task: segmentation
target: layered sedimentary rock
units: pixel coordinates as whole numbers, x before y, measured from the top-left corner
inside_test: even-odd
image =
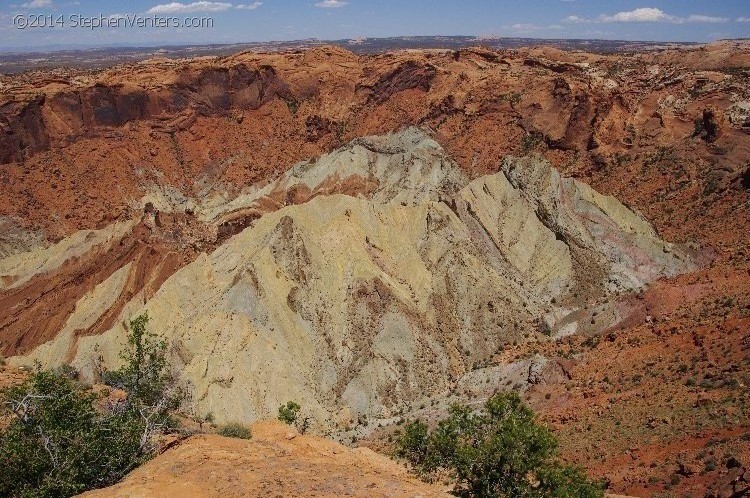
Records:
[[[243,52],[230,56],[172,60],[161,58],[94,71],[61,69],[0,77],[0,213],[19,227],[53,243],[77,230],[102,228],[114,220],[131,218],[130,203],[156,186],[197,198],[208,192],[226,192],[231,199],[245,186],[273,178],[295,162],[320,156],[357,137],[381,134],[412,125],[427,126],[465,172],[475,176],[497,171],[497,157],[540,151],[562,172],[580,178],[644,211],[653,206],[648,218],[680,241],[704,232],[695,216],[685,224],[666,212],[672,202],[695,208],[700,206],[702,189],[731,189],[734,196],[744,187],[749,153],[746,137],[750,94],[744,70],[750,63],[750,45],[744,42],[722,42],[716,44],[628,54],[571,53],[544,47],[511,50],[413,50],[360,56],[335,47],[272,53]],[[20,245],[16,236],[7,242],[0,229],[0,247]]]
[[[47,149],[52,145],[60,146],[82,137],[89,136],[99,131],[121,126],[131,121],[153,118],[162,118],[161,130],[172,131],[186,127],[199,115],[221,114],[232,108],[256,109],[277,96],[289,96],[289,91],[285,83],[279,79],[273,68],[266,66],[251,68],[241,63],[230,67],[188,68],[176,72],[167,84],[159,87],[124,84],[109,85],[100,83],[80,88],[69,88],[46,99],[36,95],[23,102],[0,102],[0,122],[5,132],[0,137],[0,164],[17,161]]]
[[[568,332],[576,327],[575,312],[590,300],[641,287],[657,277],[674,275],[694,266],[680,248],[661,240],[645,219],[615,200],[560,174],[541,158],[505,158],[497,173],[470,181],[430,136],[414,127],[392,135],[359,139],[317,161],[300,163],[272,183],[254,186],[234,199],[213,198],[191,201],[189,210],[214,244],[164,281],[152,294],[135,289],[131,299],[117,305],[117,318],[104,333],[81,334],[119,299],[131,268],[124,265],[81,297],[56,336],[15,361],[53,365],[68,360],[86,376],[117,366],[126,335],[125,320],[148,310],[151,329],[168,340],[172,365],[189,388],[197,414],[213,413],[217,420],[255,420],[273,415],[281,402],[303,399],[307,411],[322,427],[361,416],[388,418],[411,402],[450,391],[477,362],[485,362],[504,345],[540,332],[557,333],[562,322]],[[32,271],[13,269],[15,276]]]

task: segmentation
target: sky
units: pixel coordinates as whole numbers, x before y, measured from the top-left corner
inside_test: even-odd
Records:
[[[630,40],[706,42],[722,38],[750,37],[750,0],[641,0],[512,0],[242,0],[234,1],[108,0],[0,0],[0,51],[128,45],[147,46],[175,44],[233,43],[316,38],[325,40],[420,35],[464,35],[543,38],[588,38]],[[155,26],[155,17],[167,25]]]

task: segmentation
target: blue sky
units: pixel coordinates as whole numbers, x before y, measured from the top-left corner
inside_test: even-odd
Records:
[[[148,45],[171,44],[225,43],[313,38],[334,39],[412,35],[461,35],[516,36],[540,38],[595,38],[610,39],[705,42],[721,38],[750,37],[750,0],[666,0],[662,1],[600,0],[285,0],[192,1],[150,0],[119,1],[111,0],[0,0],[0,49],[30,49],[38,47],[84,45],[95,46],[130,44]],[[212,17],[214,27],[192,28],[172,26],[165,28],[141,28],[129,25],[90,28],[74,26],[73,15],[81,23],[83,18],[104,19],[133,15],[172,17]],[[56,27],[18,29],[19,23],[44,22],[39,16],[51,15]]]

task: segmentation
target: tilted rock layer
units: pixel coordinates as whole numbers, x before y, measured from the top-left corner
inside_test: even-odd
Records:
[[[323,426],[360,417],[389,418],[407,404],[449,391],[474,363],[486,361],[504,345],[539,331],[567,334],[579,324],[569,318],[586,298],[601,298],[694,268],[687,253],[660,238],[640,214],[572,179],[563,177],[541,158],[505,158],[498,173],[470,181],[428,134],[413,128],[391,135],[360,139],[316,161],[297,165],[273,184],[252,189],[232,200],[190,205],[194,217],[211,226],[226,227],[228,219],[241,221],[212,252],[201,252],[195,260],[169,276],[152,296],[140,293],[117,308],[119,317],[108,331],[97,335],[79,334],[120,297],[131,268],[124,266],[82,297],[57,336],[32,350],[22,361],[40,360],[45,366],[69,361],[87,376],[94,376],[100,366],[116,367],[127,334],[125,319],[148,310],[151,327],[169,342],[172,365],[189,387],[197,414],[213,413],[218,421],[251,421],[274,415],[281,402],[303,399],[310,415]]]
[[[597,54],[540,47],[511,50],[411,50],[360,56],[335,48],[175,60],[157,59],[97,71],[57,69],[0,77],[0,352],[16,365],[38,357],[48,364],[72,361],[90,376],[100,355],[111,369],[124,336],[122,322],[149,307],[154,330],[172,339],[171,360],[179,367],[187,365],[198,416],[221,409],[233,395],[246,405],[224,416],[254,418],[275,409],[272,396],[314,395],[300,401],[321,424],[345,421],[360,442],[377,425],[392,431],[399,417],[358,424],[354,412],[388,415],[407,405],[402,416],[437,420],[452,401],[478,403],[498,389],[518,389],[560,436],[564,455],[611,482],[611,489],[636,496],[668,493],[700,495],[728,480],[726,462],[685,477],[682,464],[716,454],[750,461],[748,379],[750,178],[749,101],[750,43],[725,40],[714,44],[621,54]],[[412,132],[400,138],[359,139],[409,127],[422,126],[446,153]],[[693,267],[699,261],[699,270],[652,284],[643,292],[615,295],[662,275]],[[248,359],[251,340],[267,349],[254,364],[224,360],[228,356]],[[644,214],[660,236],[681,246],[664,244],[624,206]],[[266,358],[290,358],[298,372],[286,371]],[[249,252],[262,245],[255,237],[267,237],[275,251]],[[180,284],[196,309],[177,297]],[[537,154],[550,162],[510,158]],[[622,203],[594,194],[586,185]]]

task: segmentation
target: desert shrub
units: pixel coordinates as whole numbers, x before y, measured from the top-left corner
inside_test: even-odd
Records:
[[[435,430],[429,431],[427,425],[421,421],[411,422],[397,441],[396,455],[408,460],[421,475],[429,479],[438,474],[449,473],[455,481],[455,492],[460,496],[485,497],[571,497],[582,498],[603,496],[602,487],[590,481],[581,469],[561,463],[558,456],[556,439],[548,429],[536,423],[534,413],[524,404],[516,393],[498,393],[488,400],[480,411],[474,412],[466,406],[454,405],[448,417],[438,423]]]
[[[250,429],[243,425],[239,423],[229,423],[219,428],[217,432],[220,436],[229,437],[243,439],[251,439],[252,433]]]
[[[122,389],[128,393],[128,398],[131,402],[149,405],[154,405],[170,402],[164,397],[171,393],[168,387],[173,381],[167,369],[166,352],[166,343],[154,334],[146,330],[146,326],[149,320],[148,314],[144,313],[129,322],[128,346],[119,354],[125,366],[118,371],[106,371],[102,373],[102,382],[108,385]]]
[[[301,406],[295,402],[291,401],[287,401],[286,405],[280,405],[278,412],[278,420],[279,420],[289,425],[294,425],[297,421],[299,413]]]
[[[202,417],[198,417],[197,421],[202,424],[205,423],[212,424],[213,426],[215,419],[213,413],[214,412],[208,412]]]
[[[74,380],[78,379],[78,372],[75,368],[70,365],[65,364],[52,369],[52,370],[56,375],[69,378]]]
[[[300,102],[293,98],[286,98],[284,100],[289,110],[292,115],[296,116],[300,105]]]
[[[521,141],[521,150],[523,154],[527,154],[535,149],[543,143],[544,138],[542,134],[537,132],[531,132],[533,133],[528,133],[522,136]]]
[[[699,136],[704,130],[704,126],[703,119],[702,117],[698,117],[693,120],[694,126],[693,137]]]
[[[135,389],[126,398],[115,401],[104,399],[105,393],[94,393],[76,380],[77,373],[69,368],[47,371],[37,370],[24,383],[6,389],[2,394],[2,407],[8,423],[0,433],[0,496],[19,497],[68,497],[90,489],[111,485],[118,481],[128,472],[152,456],[156,448],[155,437],[169,428],[169,412],[179,401],[179,395],[167,388],[163,348],[156,343],[143,341],[147,319],[145,315],[131,322],[129,349],[122,354],[129,359],[122,371],[113,372],[113,378],[122,379],[122,385]]]
[[[428,425],[420,420],[416,420],[407,424],[403,433],[397,441],[397,447],[396,454],[400,457],[405,458],[418,469],[427,471],[425,463],[428,455],[429,435]]]
[[[705,187],[704,185],[703,194],[705,196],[709,196],[715,192],[718,188],[719,187],[719,183],[717,179],[713,177],[712,177],[707,180]]]
[[[8,389],[3,395],[3,407],[12,420],[0,436],[0,495],[24,497],[71,496],[87,489],[109,485],[117,481],[146,457],[141,447],[142,427],[138,418],[129,412],[105,414],[98,413],[94,406],[97,396],[85,390],[74,379],[47,371],[39,371],[23,384]]]

